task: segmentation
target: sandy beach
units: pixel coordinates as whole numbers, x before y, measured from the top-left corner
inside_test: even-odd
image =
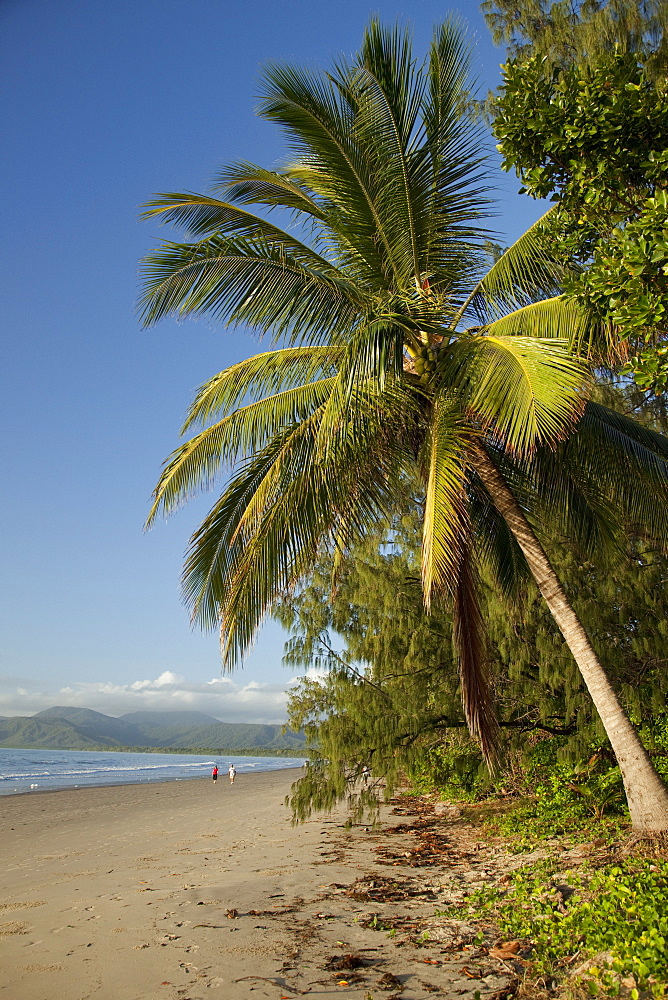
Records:
[[[439,895],[471,881],[486,855],[454,850],[447,866],[418,871],[409,859],[417,831],[400,827],[382,830],[343,827],[344,811],[293,827],[283,800],[299,770],[239,776],[232,788],[224,774],[217,782],[198,780],[75,790],[6,797],[0,803],[0,995],[8,1000],[133,1000],[156,997],[174,1000],[277,998],[307,994],[317,997],[372,998],[395,996],[410,1000],[430,996],[489,997],[508,980],[496,969],[481,969],[474,979],[460,967],[472,958],[464,926],[432,919]],[[400,893],[389,891],[390,877],[403,880]],[[397,939],[397,927],[407,931]]]

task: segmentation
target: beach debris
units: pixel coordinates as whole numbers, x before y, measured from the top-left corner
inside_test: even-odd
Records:
[[[287,991],[292,994],[303,995],[310,990],[305,991],[298,989],[276,979],[266,977],[250,975],[251,976],[245,976],[235,980],[236,983],[250,980],[267,982],[279,987],[284,991]]]
[[[385,972],[377,982],[377,985],[384,990],[398,990],[401,992],[406,986],[395,976],[389,972]]]
[[[437,802],[434,806],[434,815],[443,816],[447,818],[454,819],[461,817],[461,808],[454,804],[446,802]]]
[[[330,970],[352,970],[363,967],[367,964],[364,958],[358,954],[352,953],[347,954],[330,956],[325,965],[325,969]]]
[[[237,908],[231,908],[226,910],[225,914],[228,919],[236,919],[239,914]]]
[[[346,893],[350,898],[360,901],[394,902],[412,898],[416,898],[433,900],[437,898],[437,894],[431,887],[419,884],[413,879],[407,877],[401,880],[374,875],[373,877],[365,876],[358,879],[347,888]]]

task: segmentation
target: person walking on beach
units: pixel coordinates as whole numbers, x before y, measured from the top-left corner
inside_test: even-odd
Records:
[[[370,775],[370,768],[366,765],[362,769],[362,777],[364,785],[367,785]]]
[[[235,779],[236,774],[236,770],[233,764],[230,764],[228,771],[230,782],[230,784],[233,784]]]
[[[212,772],[212,779],[215,784],[217,781],[218,773],[218,769],[217,765],[214,765]]]

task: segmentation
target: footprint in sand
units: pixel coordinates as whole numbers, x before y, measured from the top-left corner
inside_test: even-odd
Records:
[[[27,934],[29,927],[27,923],[19,921],[11,921],[0,924],[0,938],[12,935]]]
[[[52,972],[63,971],[64,967],[65,966],[59,965],[28,964],[22,967],[23,971],[28,973],[45,972]]]
[[[31,901],[7,903],[0,904],[0,912],[14,910],[18,909],[38,907],[46,904],[46,901],[40,900],[36,901]]]

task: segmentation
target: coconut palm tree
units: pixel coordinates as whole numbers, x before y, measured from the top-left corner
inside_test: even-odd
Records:
[[[292,158],[285,170],[268,170],[243,161],[224,168],[211,195],[166,193],[148,204],[146,216],[185,228],[190,242],[164,244],[144,261],[143,319],[150,325],[165,316],[205,315],[232,325],[245,324],[273,338],[272,348],[214,376],[198,391],[182,431],[193,436],[169,457],[157,487],[149,523],[228,471],[227,485],[192,538],[184,570],[184,595],[200,625],[220,628],[224,663],[234,667],[277,598],[302,580],[326,545],[334,549],[337,565],[365,531],[420,491],[423,516],[423,587],[426,602],[446,594],[452,600],[464,709],[489,762],[495,757],[496,727],[484,670],[484,631],[477,599],[477,573],[482,561],[494,568],[500,585],[509,588],[528,564],[582,672],[620,763],[634,827],[644,831],[668,828],[668,795],[627,719],[534,531],[547,510],[590,548],[614,538],[623,524],[667,536],[668,441],[587,400],[590,363],[584,355],[605,349],[606,335],[559,293],[565,266],[551,257],[542,220],[493,262],[484,221],[490,214],[481,128],[471,110],[467,44],[452,21],[437,27],[424,64],[413,56],[409,31],[370,23],[357,57],[338,61],[329,73],[276,64],[265,71],[260,114],[285,130]]]

